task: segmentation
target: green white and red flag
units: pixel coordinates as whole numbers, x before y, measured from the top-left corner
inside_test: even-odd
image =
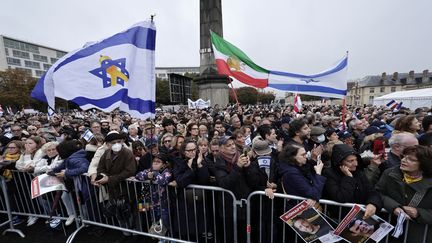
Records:
[[[213,45],[213,49],[218,70],[219,74],[227,75],[233,77],[239,81],[245,84],[258,88],[264,88],[268,87],[268,83],[269,71],[257,65],[241,50],[225,40],[214,32],[211,32],[211,40]]]

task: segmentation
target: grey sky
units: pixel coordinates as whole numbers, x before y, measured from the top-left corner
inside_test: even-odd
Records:
[[[419,72],[425,69],[432,70],[429,59],[432,54],[430,29],[432,1],[424,0],[407,1],[403,0],[276,0],[222,0],[223,14],[224,38],[241,49],[259,65],[269,69],[309,74],[318,72],[328,68],[349,51],[349,79],[358,78],[371,74],[414,71]],[[126,0],[122,1],[104,0],[40,0],[36,1],[22,0],[7,1],[2,0],[0,15],[0,33],[9,36],[69,51],[79,48],[85,43],[107,37],[149,17],[151,13],[156,13],[155,21],[157,27],[156,66],[199,66],[199,0]]]

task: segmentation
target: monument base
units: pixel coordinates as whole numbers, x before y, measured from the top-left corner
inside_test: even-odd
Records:
[[[198,86],[199,94],[199,98],[200,98],[206,101],[209,100],[211,101],[211,106],[213,107],[217,104],[222,107],[226,106],[229,102],[229,96],[228,77],[224,75],[211,74],[209,75],[202,75],[194,79]]]

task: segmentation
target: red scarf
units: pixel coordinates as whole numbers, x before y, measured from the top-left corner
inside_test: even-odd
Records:
[[[234,164],[237,163],[238,160],[240,156],[240,154],[237,150],[236,153],[232,155],[228,154],[226,154],[222,151],[221,150],[220,155],[227,163],[227,166],[228,172],[231,172],[232,169]]]

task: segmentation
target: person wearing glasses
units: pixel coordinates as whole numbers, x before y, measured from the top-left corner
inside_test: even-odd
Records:
[[[22,128],[18,125],[15,125],[11,126],[11,132],[12,136],[11,140],[21,140],[23,139],[23,135]]]
[[[199,126],[195,123],[189,123],[191,124],[187,125],[187,129],[186,138],[189,138],[195,141],[197,141],[199,137]]]
[[[395,216],[404,213],[409,221],[408,229],[404,229],[404,234],[397,239],[390,237],[390,239],[396,242],[402,242],[405,237],[411,242],[432,242],[432,230],[426,225],[432,225],[432,165],[431,161],[432,155],[432,148],[418,145],[405,148],[402,153],[401,165],[385,170],[375,188],[381,193],[384,208]],[[423,237],[427,234],[426,238]]]
[[[24,142],[17,140],[12,140],[6,145],[6,149],[4,154],[0,158],[0,173],[6,180],[7,187],[10,197],[18,197],[18,190],[14,181],[12,180],[13,178],[12,170],[15,168],[15,162],[19,159],[24,148]],[[14,225],[18,225],[24,222],[26,220],[20,216],[14,216],[12,222]],[[17,205],[15,200],[11,200],[11,206],[14,211],[18,209]]]
[[[160,149],[159,149],[161,153],[168,154],[171,152],[172,146],[171,146],[173,135],[172,133],[165,133],[161,138],[161,145]]]
[[[196,190],[186,189],[186,187],[192,184],[204,185],[208,185],[209,177],[209,171],[203,154],[199,152],[198,146],[195,140],[190,139],[186,139],[180,149],[181,158],[175,159],[173,171],[174,179],[179,189],[177,191],[177,199],[179,203],[178,210],[180,222],[174,222],[174,225],[180,225],[180,230],[178,227],[174,227],[178,234],[183,236],[187,234],[187,230],[186,225],[194,226],[197,222],[198,227],[198,231],[197,233],[195,227],[189,227],[189,233],[192,239],[199,241],[197,238],[206,233],[204,230],[205,219],[203,215],[203,211],[204,207],[203,200],[204,191],[195,189]],[[197,208],[196,216],[194,214],[194,206]],[[189,224],[181,221],[187,220]],[[193,125],[198,128],[199,127],[195,124]],[[198,221],[195,222],[195,216]],[[175,221],[178,220],[175,216]]]

